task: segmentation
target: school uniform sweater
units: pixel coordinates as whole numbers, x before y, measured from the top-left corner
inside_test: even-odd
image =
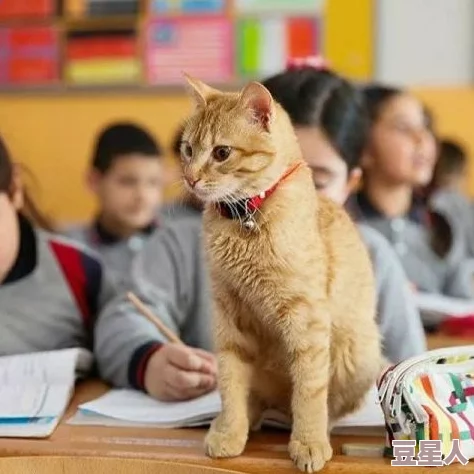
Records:
[[[409,280],[415,284],[418,290],[431,293],[439,293],[454,297],[467,298],[474,297],[472,283],[472,270],[470,265],[463,261],[464,254],[460,242],[455,239],[450,224],[442,215],[429,211],[423,203],[414,202],[412,207],[406,215],[394,218],[390,218],[379,212],[363,193],[358,193],[349,205],[349,210],[356,220],[363,222],[378,231],[389,241],[399,258]],[[443,256],[435,251],[435,238],[439,240],[439,244],[443,249]]]
[[[200,216],[202,212],[202,208],[196,203],[189,199],[183,198],[182,200],[178,200],[172,201],[164,205],[161,210],[161,213],[165,222],[166,223],[173,222],[185,218],[195,218]]]
[[[452,227],[455,240],[457,244],[462,246],[462,252],[469,258],[474,258],[474,212],[471,204],[467,197],[456,191],[447,189],[441,189],[433,193],[429,200],[431,208],[440,214],[449,222]]]
[[[158,223],[154,222],[135,234],[127,238],[121,238],[108,231],[97,221],[89,225],[75,227],[65,230],[64,234],[68,237],[85,245],[99,254],[114,282],[118,286],[125,289],[128,283],[131,264],[136,256],[142,249],[145,243],[152,234],[158,231]]]
[[[211,331],[211,295],[201,236],[201,218],[176,221],[151,238],[135,261],[132,270],[132,289],[139,291],[149,306],[171,330],[175,331],[187,345],[212,350]],[[368,227],[360,226],[361,234],[369,249],[376,275],[378,299],[378,323],[384,339],[384,353],[391,361],[398,362],[425,350],[425,339],[419,316],[403,270],[391,247],[384,238]],[[123,297],[119,304],[111,305],[102,313],[96,326],[95,341],[99,369],[103,377],[114,385],[143,388],[144,371],[150,356],[159,349],[164,341],[158,330],[143,317],[134,315],[130,303]]]
[[[0,355],[4,355],[78,347],[92,348],[92,331],[98,309],[113,295],[113,290],[106,280],[102,265],[92,253],[66,239],[56,237],[46,232],[34,230],[26,218],[20,217],[20,248],[17,260],[7,276],[0,284]]]

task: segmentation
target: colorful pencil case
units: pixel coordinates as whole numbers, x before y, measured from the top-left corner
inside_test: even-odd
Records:
[[[435,350],[409,359],[387,370],[382,376],[379,382],[379,399],[385,416],[387,433],[386,444],[387,454],[392,454],[393,440],[415,440],[417,450],[422,440],[440,440],[442,454],[447,457],[453,448],[453,439],[458,439],[462,454],[469,459],[474,458],[474,346],[464,346]]]

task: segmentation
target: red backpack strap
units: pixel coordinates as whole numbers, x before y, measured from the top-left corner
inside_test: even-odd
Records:
[[[99,297],[102,279],[102,266],[100,262],[92,256],[69,244],[57,241],[51,241],[50,245],[71,291],[78,308],[82,316],[84,324],[87,328],[91,327],[98,311],[99,301]]]

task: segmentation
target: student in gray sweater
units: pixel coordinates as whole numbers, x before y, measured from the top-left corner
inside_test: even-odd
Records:
[[[444,294],[448,296],[470,298],[474,296],[471,267],[462,261],[464,256],[451,224],[443,215],[428,208],[424,199],[417,196],[413,190],[422,183],[428,184],[432,174],[435,158],[431,144],[434,137],[426,124],[426,117],[422,104],[410,94],[402,90],[380,86],[372,86],[364,89],[371,122],[370,132],[363,158],[364,179],[362,187],[353,200],[352,207],[354,216],[383,234],[392,245],[399,257],[410,281],[419,291]]]
[[[128,274],[131,262],[149,237],[158,230],[158,211],[161,204],[163,192],[163,153],[160,145],[148,131],[133,123],[121,122],[111,124],[103,129],[99,134],[96,141],[88,177],[88,185],[97,198],[98,208],[97,214],[93,221],[85,225],[67,229],[65,234],[95,250],[102,258],[111,274],[119,284],[124,282],[124,276]]]
[[[83,248],[65,239],[56,237],[49,232],[37,229],[32,218],[40,215],[38,211],[32,212],[33,202],[25,197],[21,184],[20,170],[15,168],[9,158],[6,147],[0,139],[0,355],[4,355],[78,347],[92,348],[93,325],[98,309],[113,296],[113,290],[108,283],[99,260]]]
[[[323,193],[342,203],[360,176],[358,165],[364,141],[366,118],[360,95],[349,83],[332,73],[303,68],[284,73],[268,80],[265,84],[276,98],[288,111],[293,121],[305,156],[314,173],[315,186]],[[188,345],[212,350],[211,329],[211,295],[202,244],[200,216],[196,215],[172,223],[158,234],[152,237],[134,263],[132,274],[131,287],[145,295],[146,302],[167,325]],[[160,354],[164,348],[170,347],[156,328],[146,320],[131,315],[129,303],[123,298],[121,305],[111,307],[101,315],[96,328],[96,345],[99,367],[104,378],[116,385],[140,387],[158,398],[183,398],[193,386],[183,380],[182,393],[168,392],[169,376]],[[425,351],[425,339],[419,316],[406,277],[396,256],[387,241],[372,228],[362,225],[358,228],[368,248],[374,265],[378,297],[378,323],[384,339],[384,353],[390,361],[397,362]],[[144,367],[148,376],[139,380],[135,377],[137,366]],[[192,383],[200,383],[197,377]],[[141,346],[148,339],[148,345]]]

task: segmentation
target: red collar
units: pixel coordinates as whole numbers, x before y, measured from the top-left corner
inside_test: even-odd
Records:
[[[217,208],[222,216],[231,219],[238,219],[242,221],[245,227],[252,229],[256,226],[254,216],[261,207],[267,198],[272,195],[282,181],[283,181],[287,178],[301,166],[302,162],[297,162],[289,168],[286,171],[272,187],[256,196],[233,202],[231,207],[229,204],[221,202],[217,203]]]

